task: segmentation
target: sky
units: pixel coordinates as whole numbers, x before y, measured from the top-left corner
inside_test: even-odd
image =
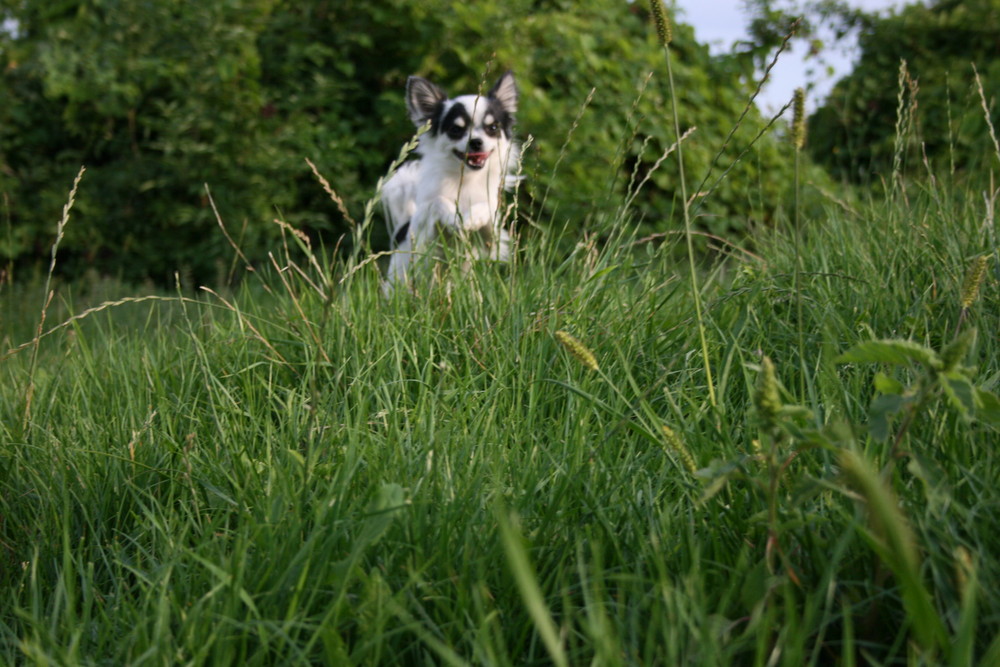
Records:
[[[790,100],[796,87],[805,87],[809,81],[814,84],[807,97],[807,106],[811,110],[816,108],[838,79],[851,71],[857,54],[854,43],[829,49],[826,55],[826,63],[821,64],[814,58],[807,61],[804,57],[807,49],[805,44],[799,43],[788,53],[782,54],[758,100],[759,106],[766,112],[775,112]],[[745,27],[750,22],[742,0],[675,0],[681,14],[677,20],[693,26],[698,41],[709,45],[713,53],[728,51],[733,43],[747,38]],[[876,10],[885,13],[891,8],[909,4],[895,0],[849,0],[848,5],[870,11]],[[828,63],[835,70],[831,76],[825,69]]]

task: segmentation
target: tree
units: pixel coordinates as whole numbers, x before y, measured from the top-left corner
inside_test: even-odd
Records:
[[[809,119],[810,147],[813,157],[841,177],[857,182],[866,182],[876,175],[892,171],[897,150],[897,128],[907,125],[907,114],[912,113],[911,132],[902,157],[921,161],[925,154],[934,170],[958,169],[970,174],[995,164],[993,151],[984,149],[984,139],[988,134],[973,68],[977,67],[987,101],[1000,90],[1000,4],[993,0],[940,0],[928,6],[914,4],[884,18],[872,17],[863,27],[859,41],[861,56],[855,71],[837,83],[826,103]],[[989,112],[995,128],[1000,118],[994,105]],[[901,90],[901,61],[906,61]],[[901,98],[903,115],[900,123]]]
[[[317,184],[303,159],[312,158],[357,218],[376,181],[412,131],[402,99],[407,75],[417,73],[435,80],[453,92],[475,90],[507,68],[515,70],[522,89],[519,135],[534,137],[525,155],[524,213],[540,224],[581,224],[614,216],[630,186],[650,177],[633,201],[632,220],[654,232],[675,228],[676,161],[652,167],[673,141],[663,55],[649,26],[646,4],[615,1],[514,0],[504,3],[464,3],[447,0],[217,0],[201,3],[112,0],[0,0],[0,15],[16,20],[17,29],[0,35],[0,191],[10,203],[1,219],[0,255],[27,263],[46,256],[70,180],[82,164],[89,168],[61,252],[60,267],[71,274],[95,260],[102,272],[171,282],[175,270],[191,272],[194,280],[211,282],[232,257],[204,188],[207,183],[220,214],[251,260],[263,257],[279,232],[274,218],[288,221],[333,248],[350,225]],[[724,150],[725,138],[746,107],[751,85],[739,56],[711,57],[686,25],[674,30],[675,75],[683,127],[698,127],[685,146],[688,176],[696,184],[713,168],[720,175],[747,148],[764,121],[753,108]],[[773,215],[792,164],[776,141],[761,139],[700,204],[698,223],[716,233],[735,234]],[[386,237],[375,234],[373,245],[384,248]]]
[[[137,3],[124,0],[97,1],[18,4],[19,35],[8,53],[3,86],[11,104],[5,108],[0,141],[15,236],[4,254],[18,256],[40,254],[48,243],[68,182],[82,163],[89,169],[65,242],[67,267],[99,260],[107,271],[133,278],[151,276],[166,280],[177,269],[205,271],[220,254],[225,239],[211,231],[215,224],[203,184],[212,183],[214,196],[223,210],[263,210],[268,204],[282,202],[280,188],[266,188],[266,167],[257,151],[261,125],[260,63],[254,43],[272,7],[270,0],[231,0],[209,3]]]

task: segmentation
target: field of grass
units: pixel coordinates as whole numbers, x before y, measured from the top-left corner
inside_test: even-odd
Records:
[[[1000,373],[995,246],[981,197],[936,186],[846,208],[832,203],[823,219],[805,220],[799,246],[786,231],[761,231],[751,254],[740,250],[699,272],[706,346],[700,341],[689,273],[671,243],[638,242],[620,223],[560,254],[555,234],[531,233],[512,266],[478,265],[471,275],[382,298],[375,264],[350,260],[322,269],[294,247],[232,294],[183,293],[112,305],[118,293],[88,297],[106,304],[1,361],[0,661],[42,664],[786,664],[998,664],[1000,660],[1000,503],[996,387]],[[3,288],[4,350],[33,339],[45,292],[7,285]],[[44,330],[83,312],[86,306],[59,295],[49,306]],[[967,276],[985,269],[975,293]]]
[[[686,235],[639,239],[626,212],[579,232],[529,227],[510,266],[487,264],[383,299],[377,263],[359,254],[334,261],[293,236],[235,290],[179,290],[145,297],[108,282],[51,290],[48,283],[0,285],[0,663],[56,664],[917,665],[1000,665],[1000,444],[998,262],[992,202],[948,182],[908,183],[892,174],[887,194],[861,203],[828,199],[824,213],[756,231],[752,247],[687,248]]]

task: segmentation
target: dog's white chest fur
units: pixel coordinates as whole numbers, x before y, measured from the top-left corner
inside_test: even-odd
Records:
[[[388,274],[389,286],[407,280],[422,258],[439,257],[438,246],[442,236],[452,237],[467,260],[484,257],[505,261],[509,254],[510,235],[502,226],[500,206],[502,192],[517,183],[519,151],[511,135],[518,93],[512,74],[506,73],[486,96],[466,95],[451,99],[437,86],[423,79],[410,77],[407,87],[407,105],[411,118],[418,127],[430,121],[430,128],[421,138],[417,159],[404,164],[383,187],[382,200],[394,247]]]

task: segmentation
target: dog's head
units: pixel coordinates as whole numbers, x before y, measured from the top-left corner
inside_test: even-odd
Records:
[[[409,116],[419,128],[430,120],[430,129],[421,145],[422,150],[430,148],[455,159],[455,164],[476,171],[483,169],[491,157],[504,152],[510,144],[518,98],[518,91],[512,72],[506,72],[486,95],[464,95],[451,99],[442,88],[423,78],[412,76],[408,79],[406,95]],[[505,161],[507,156],[497,156]]]

